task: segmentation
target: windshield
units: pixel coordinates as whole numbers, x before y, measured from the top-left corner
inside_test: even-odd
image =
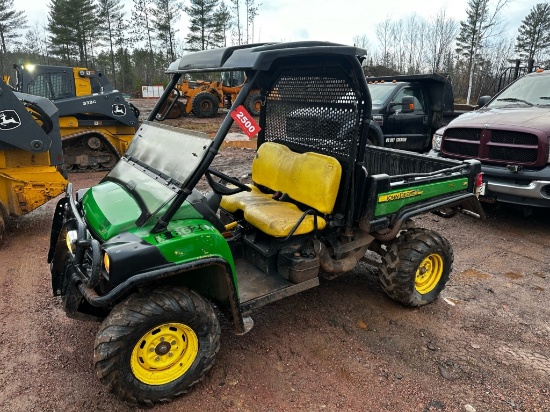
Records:
[[[395,90],[396,84],[394,83],[377,83],[373,84],[368,84],[369,89],[372,101],[372,105],[382,105],[393,91]]]
[[[174,198],[202,161],[211,143],[209,137],[205,134],[158,124],[156,123],[144,122],[133,139],[129,148],[124,156],[104,179],[121,184],[132,195],[141,208],[143,215],[151,216],[157,213],[160,209]]]
[[[487,107],[518,106],[545,106],[550,105],[550,75],[539,75],[535,74],[522,77],[512,84],[493,100]]]

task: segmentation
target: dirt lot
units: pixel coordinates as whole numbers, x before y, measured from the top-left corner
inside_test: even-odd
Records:
[[[527,218],[514,209],[489,210],[487,220],[481,222],[465,216],[448,219],[427,215],[416,220],[417,225],[437,230],[450,240],[454,248],[455,262],[452,276],[440,299],[433,304],[417,309],[406,309],[388,299],[379,287],[375,268],[362,264],[355,270],[333,281],[323,281],[319,287],[262,308],[254,314],[255,327],[245,336],[235,336],[227,323],[222,323],[222,341],[215,365],[205,379],[189,394],[170,404],[151,408],[156,411],[440,411],[550,411],[550,215],[542,210]],[[29,215],[9,221],[4,241],[0,246],[0,258],[3,268],[0,272],[0,355],[3,360],[0,370],[0,411],[127,411],[140,409],[120,402],[100,384],[93,370],[93,343],[98,324],[67,319],[57,298],[52,297],[46,254],[54,202],[50,202]],[[217,163],[219,168],[241,176],[253,154],[250,150],[229,148],[222,151]],[[71,174],[75,187],[87,187],[102,178],[100,173]]]

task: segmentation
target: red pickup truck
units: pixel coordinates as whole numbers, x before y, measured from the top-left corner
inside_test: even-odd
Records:
[[[550,125],[550,71],[537,70],[537,72],[521,77],[493,97],[487,96],[481,97],[478,102],[480,109],[457,117],[445,127],[436,131],[433,137],[432,148],[429,154],[433,156],[460,159],[477,159],[481,162],[484,175],[480,200],[513,204],[528,208],[533,207],[550,207],[550,156],[549,147]]]

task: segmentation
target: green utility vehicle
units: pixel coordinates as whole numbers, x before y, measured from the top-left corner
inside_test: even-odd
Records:
[[[483,213],[476,196],[480,162],[440,159],[366,144],[372,101],[361,69],[362,49],[322,41],[238,46],[187,54],[167,68],[172,80],[147,120],[137,132],[126,154],[97,186],[75,192],[70,187],[57,206],[52,229],[49,256],[54,294],[62,297],[62,305],[69,317],[102,320],[95,342],[94,362],[98,377],[122,400],[147,404],[168,401],[188,391],[211,368],[220,346],[219,313],[227,317],[238,334],[246,333],[253,325],[251,314],[261,306],[317,286],[321,276],[330,279],[353,269],[366,256],[381,256],[380,281],[388,296],[406,306],[420,306],[435,300],[447,282],[453,261],[452,247],[444,237],[427,229],[415,228],[411,217],[450,206],[480,217]],[[247,80],[213,140],[206,135],[163,125],[162,121],[181,76],[191,72],[245,70]],[[210,166],[235,118],[251,133],[258,130],[242,107],[253,85],[260,87],[262,99],[257,151],[251,167],[252,185],[246,185]],[[195,188],[204,175],[213,191],[205,195]]]

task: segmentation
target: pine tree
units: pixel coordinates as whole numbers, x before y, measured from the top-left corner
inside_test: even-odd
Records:
[[[508,0],[498,0],[491,12],[489,6],[490,0],[469,0],[468,5],[466,21],[460,21],[460,31],[457,39],[457,45],[456,52],[467,60],[468,73],[469,81],[467,99],[467,104],[469,104],[471,95],[474,71],[474,65],[486,40],[493,35],[496,28],[499,24],[498,16],[503,7],[507,4]]]
[[[231,9],[233,13],[234,17],[233,31],[234,43],[238,45],[243,44],[242,37],[242,26],[240,16],[241,9],[240,6],[240,0],[230,0],[231,4]]]
[[[103,41],[107,42],[109,50],[109,57],[114,87],[117,87],[116,81],[115,62],[115,51],[117,47],[121,45],[121,38],[123,38],[123,32],[125,28],[123,5],[121,4],[121,0],[98,0],[99,21],[100,35]]]
[[[218,9],[214,12],[214,17],[216,24],[216,29],[214,35],[214,39],[213,43],[215,47],[227,47],[227,33],[231,28],[231,24],[232,20],[231,13],[229,9],[226,4],[222,1]]]
[[[544,53],[544,51],[550,47],[550,3],[539,3],[534,6],[526,17],[522,20],[522,24],[518,30],[519,33],[516,40],[516,50],[522,58],[530,60]]]
[[[158,39],[166,50],[167,54],[171,60],[175,60],[175,34],[177,31],[175,24],[179,16],[180,10],[182,7],[182,3],[176,0],[153,0],[153,2],[156,7],[152,9],[152,12],[154,19],[153,23]]]
[[[146,41],[148,50],[152,55],[153,51],[153,46],[154,28],[152,20],[152,12],[151,10],[152,4],[151,0],[133,0],[134,4],[134,8],[132,10],[132,33],[136,41]]]
[[[48,17],[48,30],[51,32],[50,39],[53,54],[60,56],[70,65],[73,57],[77,59],[78,64],[85,66],[89,66],[89,60],[88,51],[92,49],[93,44],[92,39],[94,39],[98,24],[97,11],[93,0],[52,0]]]
[[[2,54],[7,54],[7,47],[6,43],[19,37],[16,30],[28,28],[27,23],[27,18],[24,11],[17,11],[13,9],[13,0],[0,0],[0,45]]]
[[[189,33],[185,40],[188,45],[188,50],[192,51],[205,50],[211,48],[215,48],[216,44],[216,34],[218,27],[216,23],[215,13],[218,6],[219,0],[190,0],[190,7],[185,7],[185,11],[188,15],[190,20]]]

